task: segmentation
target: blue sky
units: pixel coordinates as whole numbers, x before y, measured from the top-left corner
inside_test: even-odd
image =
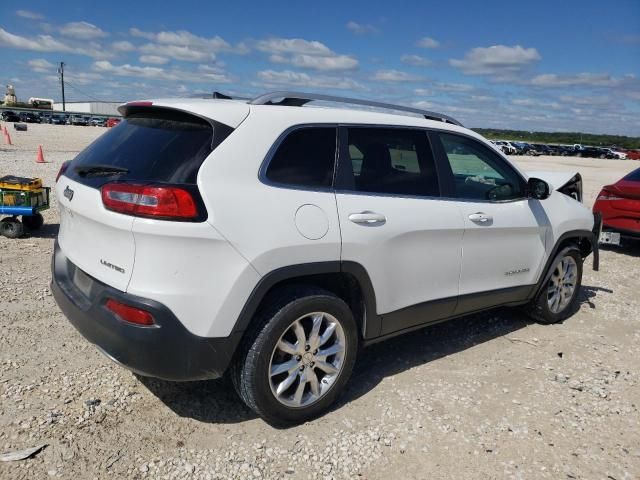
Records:
[[[248,95],[276,89],[325,92],[413,105],[450,114],[470,126],[640,135],[640,2],[636,0],[603,1],[469,2],[383,2],[378,0],[345,2],[224,2],[183,0],[175,2],[109,0],[105,2],[84,1],[1,2],[0,11],[0,82],[14,84],[20,101],[32,96],[61,99],[56,64],[64,60],[67,99],[121,101],[144,98],[193,95],[211,91]]]

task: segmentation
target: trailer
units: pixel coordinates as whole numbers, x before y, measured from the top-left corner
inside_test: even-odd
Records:
[[[29,230],[39,230],[45,222],[41,212],[48,209],[50,205],[50,188],[42,186],[42,180],[38,178],[30,178],[18,177],[9,175],[0,178],[0,216],[5,216],[0,222],[0,234],[10,238],[19,238],[25,233],[25,227]],[[21,216],[22,222],[17,218]]]

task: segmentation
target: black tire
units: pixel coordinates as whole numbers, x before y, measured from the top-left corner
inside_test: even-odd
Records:
[[[581,286],[583,267],[583,259],[580,251],[576,246],[571,246],[563,249],[557,254],[553,261],[549,270],[545,275],[545,280],[541,289],[537,297],[526,308],[527,313],[537,322],[543,324],[553,324],[563,321],[577,311],[579,294]],[[571,297],[564,308],[554,312],[549,305],[549,291],[552,287],[552,276],[558,265],[561,260],[566,258],[567,256],[571,257],[575,262],[577,268],[575,286]]]
[[[603,159],[607,158],[606,155],[602,154],[598,157],[601,159]]]
[[[0,234],[1,234],[8,238],[15,239],[21,237],[24,233],[24,228],[21,222],[14,218],[4,218],[0,223]]]
[[[231,367],[231,379],[238,394],[246,404],[267,422],[274,426],[281,427],[303,423],[316,417],[327,411],[341,393],[351,374],[356,358],[358,343],[358,330],[351,310],[343,300],[331,293],[315,287],[299,287],[280,290],[267,298],[265,307],[257,315],[250,330],[248,330]],[[341,369],[326,392],[308,406],[292,407],[286,405],[276,398],[271,386],[270,364],[277,344],[280,339],[296,320],[312,312],[325,312],[337,319],[344,333],[345,346]]]
[[[44,218],[39,212],[31,216],[22,216],[22,223],[27,229],[32,230],[39,230],[43,226],[44,222]]]

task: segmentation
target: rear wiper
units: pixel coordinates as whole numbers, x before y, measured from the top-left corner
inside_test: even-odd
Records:
[[[74,170],[77,174],[84,177],[89,176],[107,176],[125,174],[130,171],[126,168],[109,165],[99,165],[85,165],[77,166]]]

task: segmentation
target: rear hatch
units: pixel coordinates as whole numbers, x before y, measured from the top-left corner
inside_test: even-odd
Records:
[[[223,124],[169,108],[140,107],[128,109],[126,118],[95,141],[66,166],[56,186],[60,207],[61,223],[58,239],[60,247],[69,260],[87,274],[124,292],[131,278],[135,260],[135,240],[132,231],[133,222],[139,212],[113,211],[113,203],[105,202],[102,193],[115,185],[127,188],[178,189],[191,195],[197,208],[197,217],[169,219],[179,221],[206,221],[206,212],[196,186],[197,173],[201,165],[214,148],[233,130]],[[137,198],[130,193],[118,191],[115,198],[146,199],[145,210],[153,209],[154,198],[141,194]]]

